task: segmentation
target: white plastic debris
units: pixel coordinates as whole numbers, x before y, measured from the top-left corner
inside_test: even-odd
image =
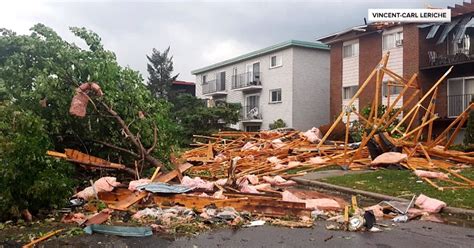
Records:
[[[397,223],[404,223],[408,221],[408,216],[406,215],[400,215],[395,217],[391,220]]]
[[[250,227],[259,226],[263,226],[266,222],[267,221],[259,220],[255,220],[257,221],[252,221],[248,224],[243,227]]]

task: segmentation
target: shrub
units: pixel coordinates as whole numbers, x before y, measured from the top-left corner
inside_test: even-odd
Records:
[[[274,123],[269,124],[269,127],[271,130],[281,128],[285,128],[287,126],[285,122],[281,119],[278,119],[273,122]]]
[[[351,137],[354,142],[358,142],[362,140],[362,135],[363,137],[364,132],[368,133],[372,130],[364,130],[366,124],[357,120],[353,121],[351,125],[350,132]],[[382,129],[380,126],[378,131],[385,132],[391,132],[394,128],[399,122],[399,120],[395,119],[386,129]],[[371,106],[367,106],[361,110],[360,113],[363,117],[367,119],[369,117],[371,110]],[[377,111],[377,116],[380,117],[384,115],[387,109],[387,106],[383,105],[379,105]],[[397,111],[399,110],[398,108],[394,108],[388,115],[388,119],[389,119],[394,116]],[[398,128],[401,131],[405,130],[404,129],[403,125]],[[391,136],[398,137],[400,135],[396,133]]]
[[[34,213],[43,208],[54,208],[62,206],[67,198],[72,192],[73,181],[68,177],[72,171],[72,165],[46,156],[46,151],[51,148],[51,143],[45,130],[43,120],[29,111],[16,110],[10,105],[3,104],[0,108],[0,173],[2,176],[0,178],[0,219],[11,219],[19,216],[21,210],[28,209]]]

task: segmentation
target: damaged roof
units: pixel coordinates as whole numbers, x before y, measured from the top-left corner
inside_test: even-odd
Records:
[[[432,27],[429,35],[425,38],[429,39],[434,37],[440,26],[444,26],[442,39],[439,40],[437,44],[442,43],[446,37],[443,38],[444,34],[449,32],[451,30],[459,23],[461,27],[460,30],[456,36],[458,40],[460,36],[465,30],[465,28],[474,26],[474,18],[472,18],[474,11],[474,4],[472,0],[469,2],[465,2],[461,5],[457,4],[453,7],[449,6],[447,8],[451,10],[452,21],[448,23],[432,23],[422,24],[417,27],[422,28]],[[388,22],[382,23],[370,23],[369,24],[356,26],[345,30],[321,37],[316,40],[328,44],[355,38],[395,26],[406,24],[407,23],[403,23]]]

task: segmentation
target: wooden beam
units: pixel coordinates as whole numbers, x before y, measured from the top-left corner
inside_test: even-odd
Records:
[[[379,69],[383,66],[388,59],[390,53],[386,53],[377,65],[370,74],[366,80],[359,89],[349,102],[347,105],[350,107],[359,96],[365,88],[370,82]],[[344,115],[345,111],[343,109],[340,114],[335,121],[328,131],[326,133],[317,146],[317,148],[320,148],[335,128],[337,125],[342,119]]]
[[[453,67],[452,65],[438,80],[425,94],[417,103],[416,105],[422,105],[422,102],[439,86],[451,71]],[[400,122],[396,125],[394,129],[391,133],[393,134],[395,129],[398,129],[405,121],[415,110],[415,108],[414,108],[408,112]]]

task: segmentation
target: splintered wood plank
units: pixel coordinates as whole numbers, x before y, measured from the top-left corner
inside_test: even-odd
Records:
[[[167,205],[172,204],[178,204],[183,205],[188,208],[192,208],[201,209],[209,205],[214,205],[219,208],[228,207],[232,207],[238,211],[247,211],[254,214],[259,214],[269,216],[288,216],[292,215],[297,216],[310,216],[311,210],[305,208],[305,203],[295,202],[289,202],[271,199],[252,197],[235,198],[225,199],[215,199],[208,197],[203,197],[191,195],[158,196],[153,197],[156,204],[163,204]]]
[[[51,156],[64,159],[67,159],[67,155],[65,153],[55,152],[57,151],[52,151],[48,150],[47,153],[48,156]]]
[[[178,168],[166,174],[160,176],[155,179],[154,181],[163,182],[165,183],[170,181],[176,177],[180,174],[183,173],[190,168],[194,166],[193,165],[189,163],[186,163],[178,165]]]
[[[108,202],[117,202],[125,199],[134,193],[126,188],[115,188],[113,191],[109,192],[98,192],[98,197],[101,201]]]
[[[47,239],[48,239],[53,236],[56,235],[61,232],[65,230],[66,229],[61,229],[54,231],[50,232],[39,238],[34,240],[27,244],[22,247],[24,248],[28,248],[32,247],[36,244]]]
[[[111,203],[108,204],[108,207],[112,209],[118,210],[125,211],[132,205],[144,198],[148,193],[146,192],[131,192],[132,193],[125,198],[117,202]]]
[[[130,195],[125,198],[124,198],[117,202],[108,204],[109,208],[125,211],[126,210],[132,205],[144,198],[148,193],[146,192],[141,192],[137,193],[133,191]],[[164,175],[157,177],[155,181],[167,183],[188,169],[192,167],[192,164],[186,163],[182,164],[180,164],[177,169]]]

